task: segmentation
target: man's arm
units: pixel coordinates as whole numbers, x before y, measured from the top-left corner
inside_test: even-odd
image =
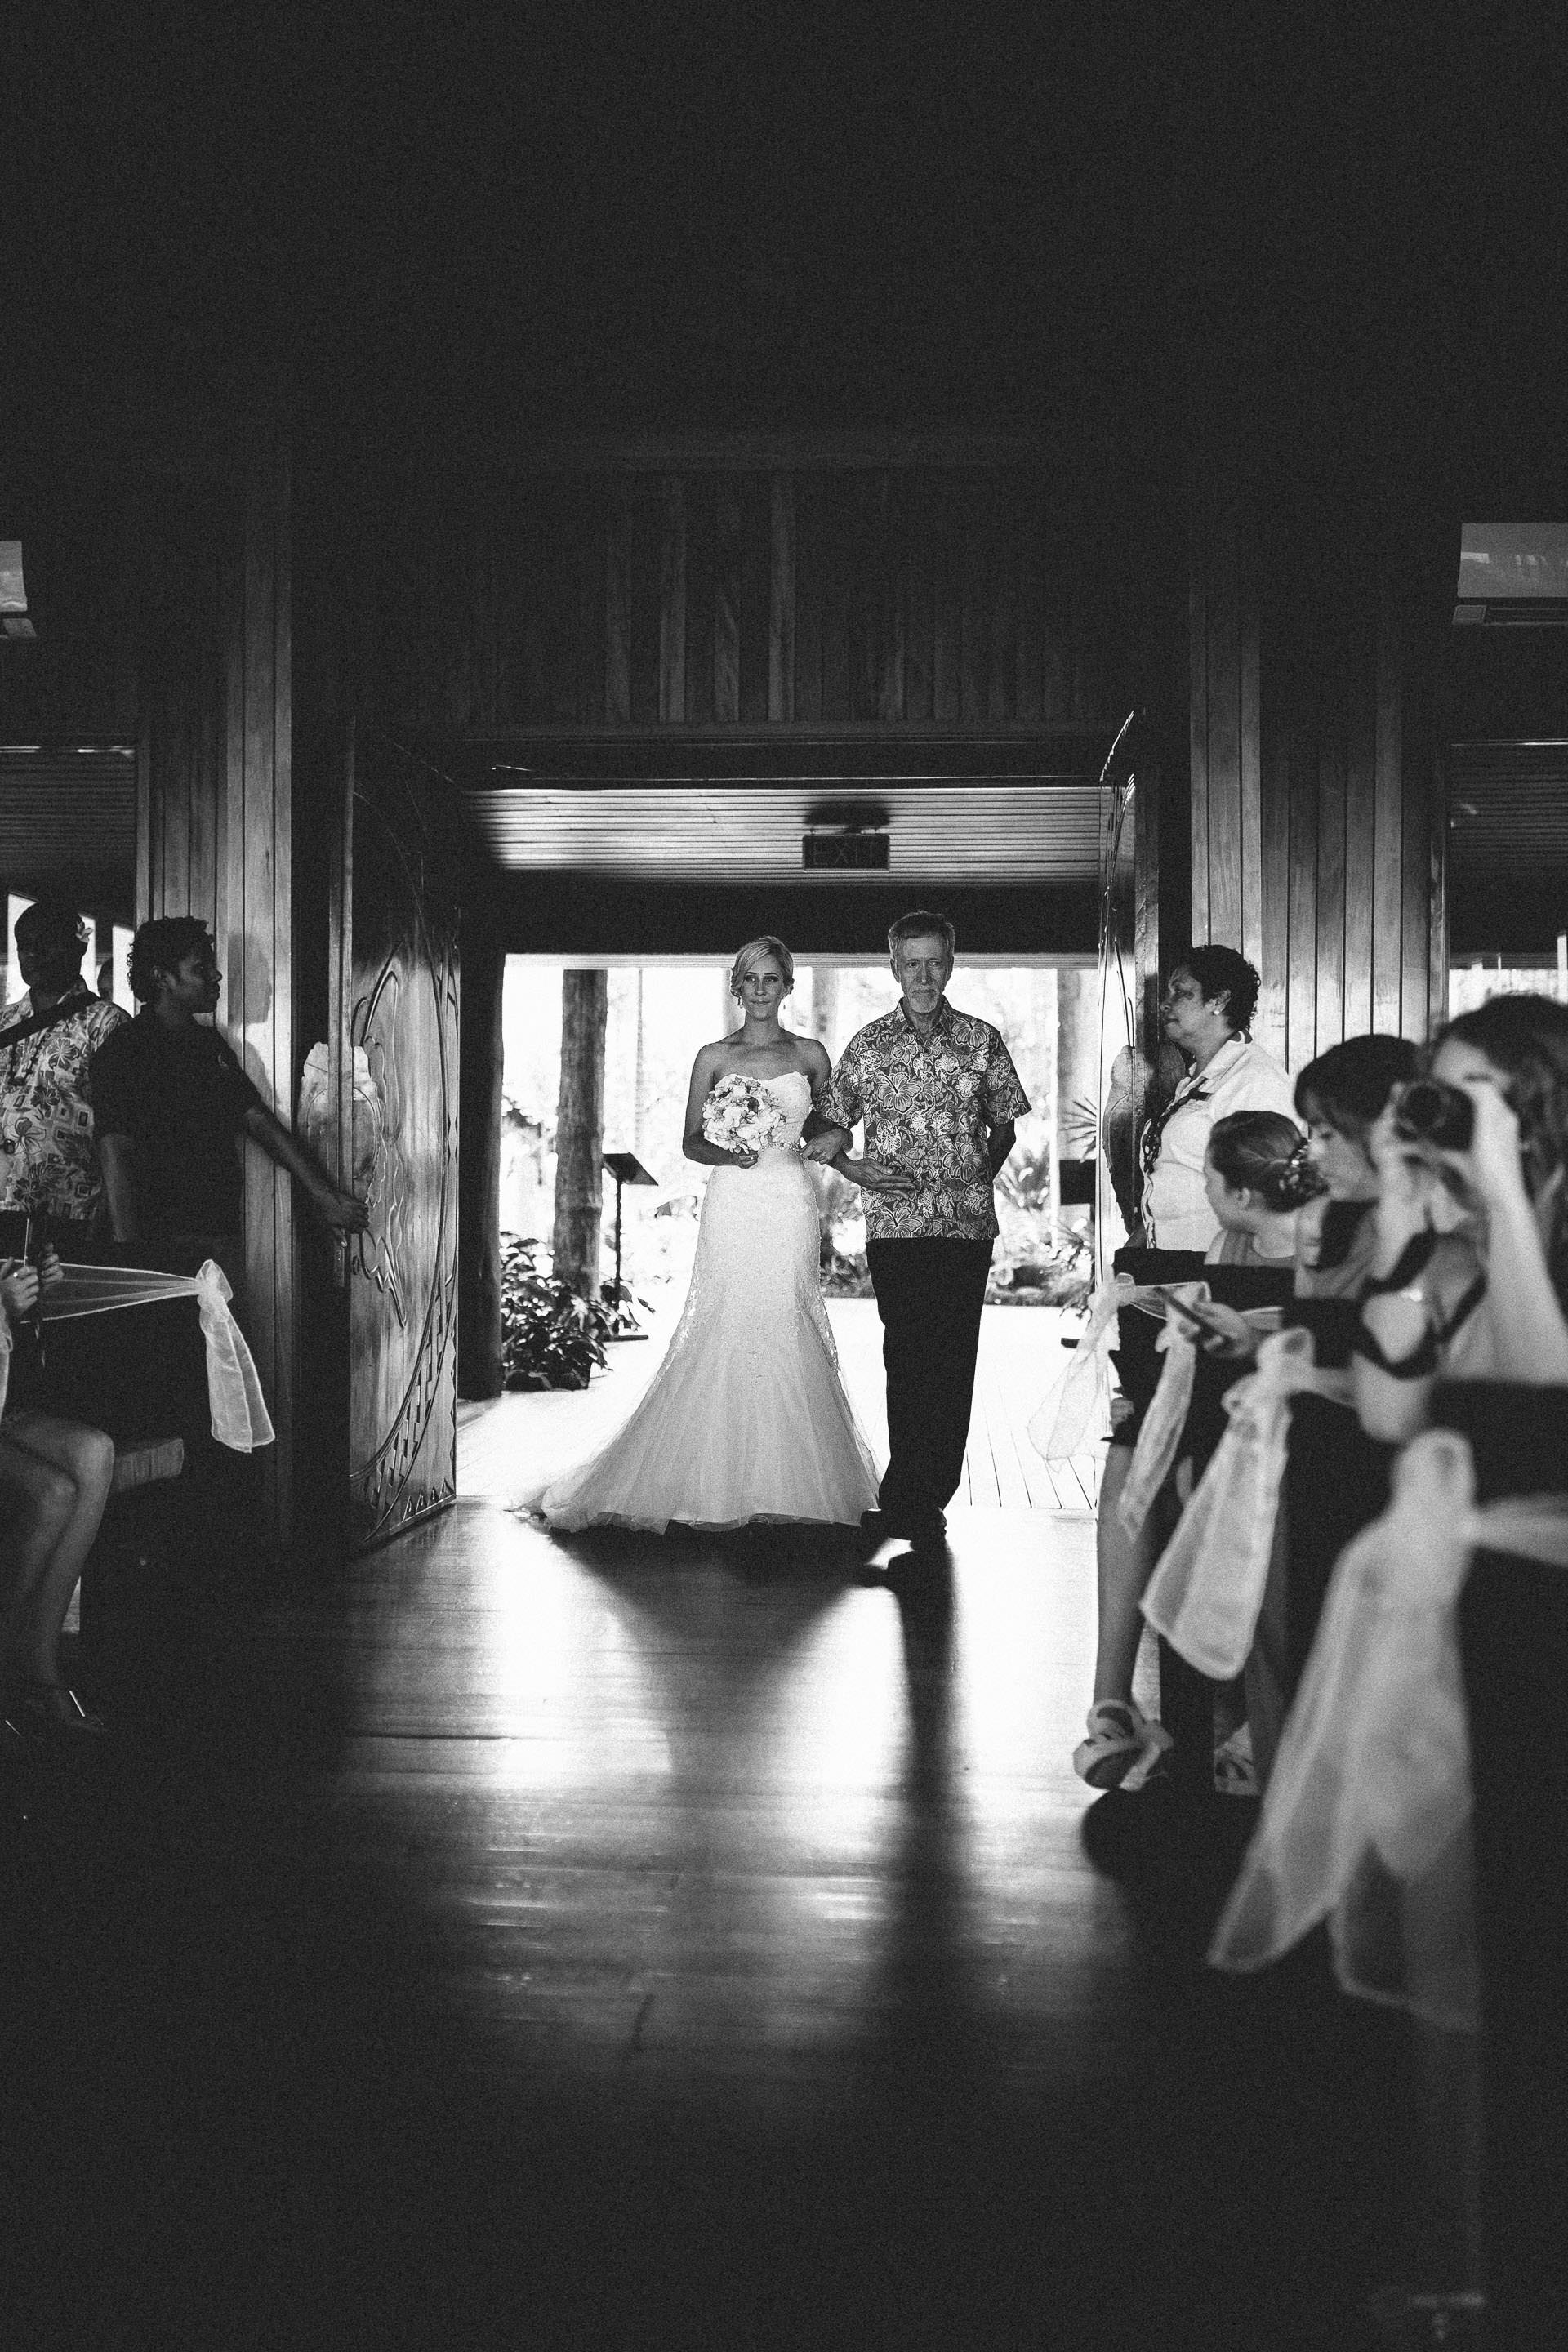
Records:
[[[311,1162],[276,1117],[260,1105],[253,1105],[243,1116],[244,1129],[275,1162],[283,1168],[300,1184],[317,1214],[330,1226],[352,1233],[364,1230],[368,1223],[368,1207],[353,1193],[338,1190]]]
[[[135,1171],[136,1147],[132,1138],[121,1133],[99,1134],[97,1146],[113,1240],[120,1244],[134,1244],[140,1237],[136,1202]]]

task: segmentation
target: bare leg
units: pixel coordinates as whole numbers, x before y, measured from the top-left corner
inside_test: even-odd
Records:
[[[113,1443],[103,1431],[31,1410],[16,1415],[8,1433],[13,1446],[34,1456],[69,1487],[69,1504],[47,1559],[26,1589],[14,1624],[6,1622],[6,1647],[28,1680],[51,1684],[58,1680],[58,1643],[59,1633],[84,1563],[100,1525],[113,1472]]]
[[[1098,1633],[1093,1701],[1131,1701],[1134,1671],[1143,1624],[1139,1605],[1154,1567],[1152,1531],[1148,1522],[1137,1539],[1129,1537],[1121,1523],[1116,1507],[1131,1464],[1131,1448],[1113,1444],[1108,1451],[1101,1482],[1097,1527]]]
[[[0,1436],[0,1496],[4,1499],[9,1570],[0,1605],[0,1677],[8,1685],[21,1683],[30,1672],[32,1613],[38,1590],[45,1584],[53,1557],[76,1507],[77,1493],[73,1480],[15,1440],[9,1423]]]

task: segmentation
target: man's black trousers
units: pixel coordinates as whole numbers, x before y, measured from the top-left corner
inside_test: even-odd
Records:
[[[910,1530],[944,1507],[960,1484],[968,1432],[982,1310],[993,1245],[989,1240],[920,1238],[868,1243],[868,1260],[883,1328],[890,1459],[879,1494],[881,1510],[898,1528]]]

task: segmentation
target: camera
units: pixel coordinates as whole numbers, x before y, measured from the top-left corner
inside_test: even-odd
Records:
[[[1434,1078],[1413,1080],[1400,1091],[1394,1107],[1394,1128],[1402,1139],[1447,1150],[1463,1151],[1470,1148],[1474,1132],[1474,1104],[1465,1092]]]

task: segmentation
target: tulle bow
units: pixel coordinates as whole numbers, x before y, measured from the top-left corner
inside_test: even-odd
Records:
[[[173,1276],[158,1270],[67,1263],[61,1269],[61,1278],[45,1293],[45,1318],[54,1321],[188,1297],[196,1297],[205,1349],[212,1436],[228,1449],[247,1453],[273,1441],[275,1434],[251,1353],[228,1306],[233,1289],[216,1262],[208,1258],[195,1277]],[[4,1369],[9,1356],[0,1353],[0,1401],[4,1394]],[[9,1351],[8,1330],[3,1347]]]
[[[1286,1458],[1290,1400],[1310,1392],[1347,1406],[1351,1402],[1350,1373],[1317,1368],[1310,1333],[1295,1327],[1262,1339],[1256,1371],[1235,1384],[1223,1400],[1229,1424],[1162,1557],[1141,1604],[1146,1620],[1192,1665],[1213,1679],[1227,1680],[1241,1671],[1251,1646],[1262,1602]]]
[[[1458,1433],[1435,1430],[1414,1441],[1396,1463],[1391,1507],[1347,1547],[1337,1564],[1304,1678],[1288,1720],[1256,1833],[1211,1945],[1210,1961],[1229,1969],[1255,1969],[1279,1957],[1321,1920],[1328,1920],[1338,1977],[1347,1992],[1405,2007],[1439,2026],[1469,2031],[1477,2018],[1468,1729],[1456,1628],[1457,1600],[1478,1545],[1568,1569],[1568,1496],[1542,1496],[1475,1507],[1471,1451]]]
[[[1130,1276],[1117,1276],[1096,1289],[1089,1302],[1088,1318],[1074,1353],[1050,1385],[1026,1428],[1035,1449],[1049,1461],[1062,1460],[1088,1449],[1109,1433],[1112,1379],[1110,1359],[1117,1314],[1135,1300],[1139,1291]]]

